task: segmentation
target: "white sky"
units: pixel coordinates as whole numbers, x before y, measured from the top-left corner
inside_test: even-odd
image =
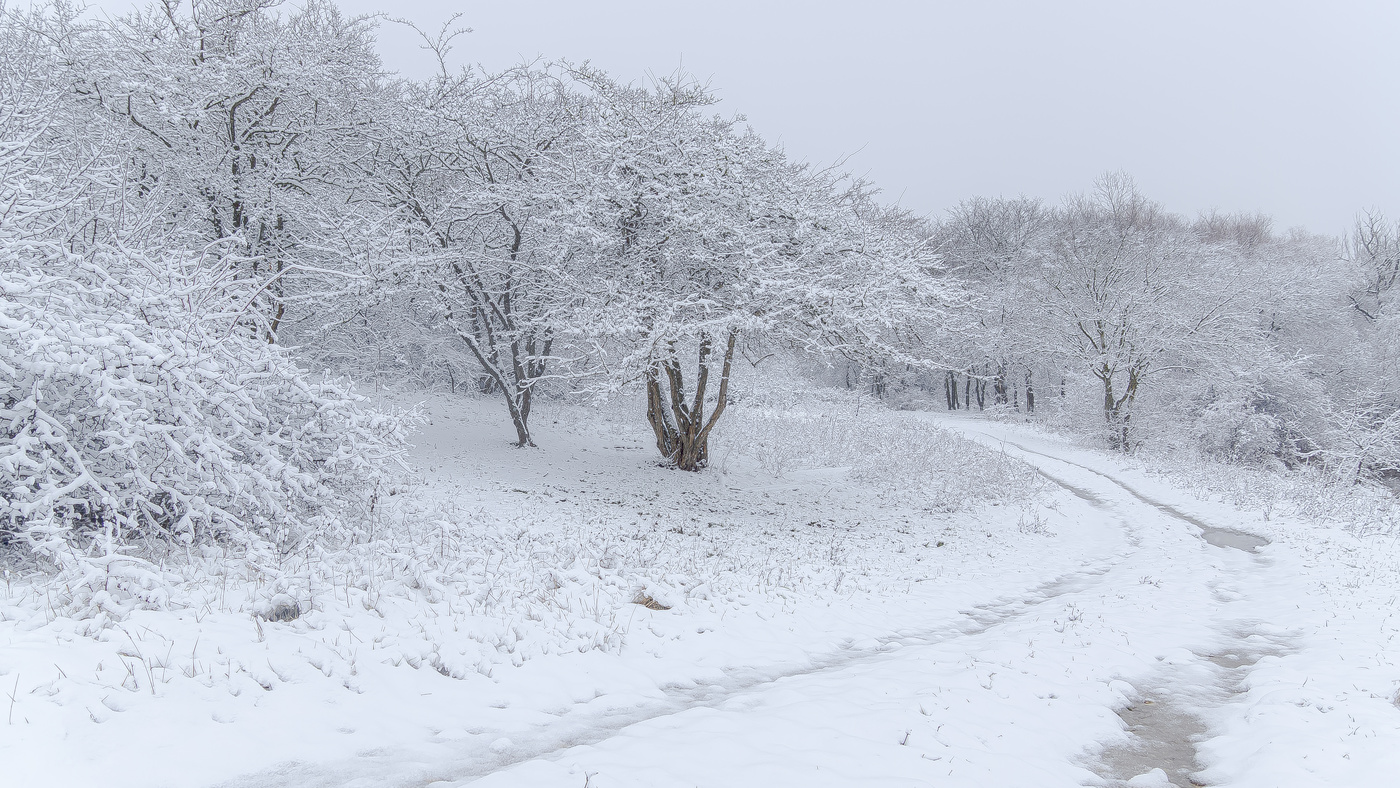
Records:
[[[1086,187],[1106,169],[1127,170],[1148,195],[1187,215],[1206,210],[1268,212],[1281,230],[1299,224],[1317,232],[1342,233],[1362,206],[1400,217],[1400,95],[1400,2],[1246,2],[1179,0],[1168,2],[1007,2],[968,0],[962,2],[714,0],[703,3],[630,0],[508,0],[459,4],[442,0],[337,0],[348,13],[386,11],[434,28],[456,10],[475,31],[461,40],[456,55],[494,70],[540,55],[587,61],[629,81],[683,66],[719,90],[722,111],[745,113],[754,127],[798,158],[824,164],[850,154],[849,168],[868,176],[909,209],[938,215],[967,195],[1028,195],[1052,199]],[[431,62],[402,27],[386,25],[379,38],[387,64],[411,76],[430,72]],[[106,0],[100,4],[113,9],[129,3]]]

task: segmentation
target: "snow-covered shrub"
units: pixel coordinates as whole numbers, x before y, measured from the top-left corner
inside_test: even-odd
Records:
[[[1284,425],[1277,416],[1234,398],[1209,403],[1200,413],[1191,425],[1193,434],[1201,449],[1209,456],[1255,466],[1276,463],[1285,451]]]
[[[404,436],[405,421],[375,412],[342,381],[309,379],[285,349],[267,343],[267,332],[249,321],[249,306],[268,282],[241,275],[228,247],[215,245],[202,256],[185,251],[162,230],[158,200],[134,196],[125,160],[112,143],[102,119],[74,101],[60,75],[40,17],[20,17],[0,11],[0,148],[0,547],[71,566],[88,552],[110,553],[136,540],[219,540],[283,550],[309,537],[353,537],[352,517],[370,506],[376,483]]]
[[[257,539],[287,545],[315,530],[341,526],[346,502],[364,498],[404,430],[402,421],[369,411],[343,382],[309,380],[284,351],[216,313],[199,309],[201,291],[213,286],[197,269],[179,289],[153,277],[138,289],[108,275],[103,254],[69,262],[75,274],[61,277],[23,263],[13,245],[4,248],[0,285],[0,508],[6,536],[50,555],[83,534],[99,533],[115,544],[139,537]]]

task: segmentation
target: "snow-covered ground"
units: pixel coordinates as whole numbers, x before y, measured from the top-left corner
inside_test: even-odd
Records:
[[[67,786],[534,786],[1105,785],[1387,785],[1400,767],[1394,608],[1400,577],[1395,540],[1245,513],[1016,425],[931,414],[882,415],[910,435],[927,436],[931,421],[992,448],[984,453],[949,442],[937,460],[996,494],[958,492],[955,512],[944,489],[901,490],[878,482],[879,446],[845,466],[811,468],[733,449],[762,432],[761,421],[734,417],[751,434],[730,436],[710,472],[692,475],[660,469],[637,421],[546,404],[535,417],[541,451],[512,450],[496,402],[437,398],[413,459],[418,479],[378,495],[380,538],[357,548],[235,561],[215,552],[112,567],[110,579],[9,577],[0,595],[0,749],[5,784]],[[889,467],[934,456],[889,436]]]

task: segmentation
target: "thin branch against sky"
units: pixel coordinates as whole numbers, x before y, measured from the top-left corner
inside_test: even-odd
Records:
[[[1125,170],[1174,211],[1264,211],[1281,227],[1300,226],[1330,234],[1342,233],[1362,207],[1400,212],[1400,151],[1390,133],[1400,120],[1389,82],[1400,69],[1400,48],[1392,46],[1400,5],[1387,2],[1291,3],[929,2],[763,2],[732,0],[664,4],[639,0],[531,0],[463,5],[442,0],[338,0],[349,13],[385,12],[433,27],[460,10],[474,32],[460,39],[456,56],[492,69],[539,57],[586,60],[623,78],[639,80],[682,67],[711,82],[724,99],[721,111],[744,113],[758,130],[799,157],[823,164],[854,153],[849,164],[913,210],[937,214],[970,195],[1030,195],[1050,199],[1083,188],[1106,170]],[[423,76],[436,66],[412,32],[387,23],[378,37],[386,62],[406,75]],[[116,10],[130,3],[106,0],[97,5]]]

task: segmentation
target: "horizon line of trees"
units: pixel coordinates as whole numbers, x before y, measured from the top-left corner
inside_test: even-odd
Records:
[[[953,353],[963,362],[946,370],[936,385],[947,408],[999,406],[1030,411],[1047,402],[1078,415],[1077,423],[1115,450],[1132,451],[1147,441],[1174,442],[1232,462],[1290,468],[1321,464],[1352,478],[1387,477],[1400,471],[1399,318],[1391,301],[1400,262],[1400,227],[1375,210],[1362,212],[1347,238],[1329,238],[1295,230],[1279,235],[1265,214],[1204,214],[1193,221],[1171,213],[1141,194],[1128,176],[1110,172],[1089,191],[1054,205],[1027,198],[966,200],[938,223],[932,237],[945,265],[982,299],[978,330]]]

